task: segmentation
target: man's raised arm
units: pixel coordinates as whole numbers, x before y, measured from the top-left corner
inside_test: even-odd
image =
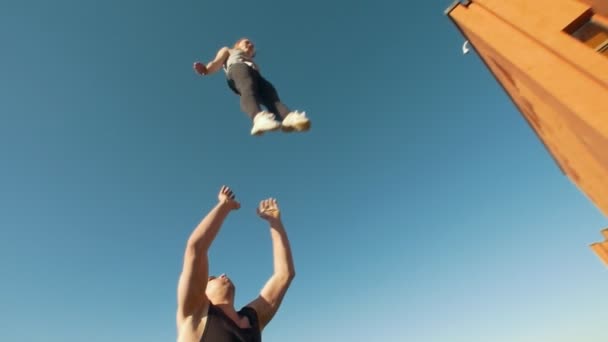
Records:
[[[235,196],[230,188],[223,185],[218,195],[218,204],[209,212],[192,233],[188,240],[185,251],[182,272],[180,276],[178,288],[178,300],[177,321],[178,325],[185,318],[191,315],[208,301],[205,294],[208,274],[208,260],[207,253],[223,222],[231,210],[238,209],[241,205],[235,200]]]
[[[250,303],[249,306],[255,309],[258,315],[260,331],[269,323],[276,313],[291,282],[295,276],[295,269],[288,237],[281,220],[279,208],[275,199],[262,200],[257,210],[259,216],[268,221],[270,228],[273,250],[274,272],[261,291],[260,296]]]

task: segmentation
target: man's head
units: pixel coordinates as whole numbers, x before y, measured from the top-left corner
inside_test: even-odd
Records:
[[[223,304],[228,303],[233,304],[235,296],[235,287],[231,280],[224,274],[219,275],[221,276],[209,276],[209,277],[206,289],[206,293],[207,297],[212,304]]]

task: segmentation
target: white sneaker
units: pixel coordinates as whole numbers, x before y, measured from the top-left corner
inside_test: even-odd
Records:
[[[294,130],[301,132],[303,131],[307,131],[310,129],[311,123],[309,119],[306,116],[305,112],[294,111],[289,113],[282,121],[282,130],[286,132],[290,132]]]
[[[262,111],[255,116],[253,120],[253,126],[251,132],[252,135],[262,135],[264,132],[277,130],[281,127],[281,123],[275,120],[275,116],[271,113],[264,111]]]

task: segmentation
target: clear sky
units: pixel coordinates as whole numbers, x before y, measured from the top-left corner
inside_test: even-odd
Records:
[[[197,223],[215,203],[220,185],[232,186],[243,206],[229,217],[210,252],[211,273],[227,272],[237,285],[236,305],[240,307],[255,297],[272,270],[270,238],[266,224],[254,215],[258,201],[271,195],[280,201],[298,272],[277,316],[264,332],[264,341],[576,342],[606,342],[606,269],[588,247],[607,223],[606,219],[560,170],[475,53],[462,56],[463,38],[443,12],[451,1],[241,1],[77,1],[7,0],[0,9],[0,161],[0,271],[0,341],[148,341],[175,341],[176,286],[186,239]],[[220,73],[202,79],[191,70],[194,60],[210,60],[219,48],[245,35],[258,45],[257,62],[289,107],[305,110],[314,123],[310,133],[288,135],[277,132],[260,137],[249,136],[250,124]]]

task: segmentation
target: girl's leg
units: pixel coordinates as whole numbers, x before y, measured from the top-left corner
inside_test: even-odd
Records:
[[[238,63],[232,66],[229,71],[229,77],[240,96],[241,109],[253,120],[253,126],[251,130],[251,135],[260,135],[266,132],[276,130],[281,127],[281,123],[276,121],[274,115],[265,111],[262,111],[260,105],[261,97],[259,93],[260,76],[259,73],[245,64]]]
[[[282,103],[276,90],[274,86],[267,80],[260,76],[259,79],[259,84],[258,84],[260,96],[262,103],[269,111],[277,115],[283,119],[289,114],[290,110],[286,105]]]
[[[231,66],[228,75],[229,79],[233,81],[234,85],[240,96],[240,102],[241,110],[245,113],[252,119],[260,112],[261,112],[259,90],[259,74],[254,70],[245,64],[239,63]]]
[[[260,95],[262,102],[268,109],[278,115],[282,118],[282,122],[281,129],[286,132],[297,131],[301,132],[310,130],[311,123],[310,120],[306,117],[305,113],[296,111],[293,112],[284,104],[280,100],[276,90],[272,84],[262,77],[260,75],[259,82]]]

